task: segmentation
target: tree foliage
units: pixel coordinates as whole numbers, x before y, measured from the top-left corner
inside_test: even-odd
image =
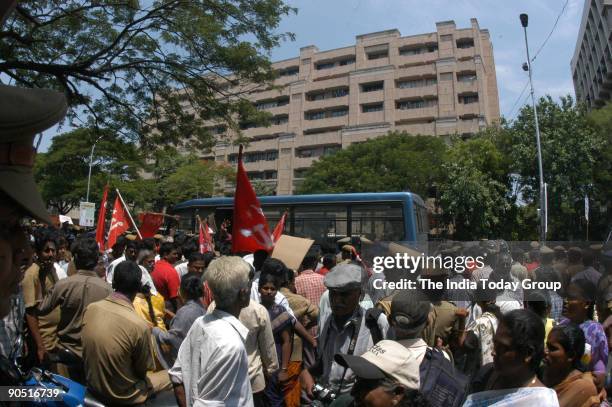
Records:
[[[442,164],[445,160],[446,146],[442,139],[430,136],[412,136],[405,133],[392,132],[386,136],[369,140],[363,143],[353,144],[331,156],[323,157],[307,171],[304,182],[299,188],[298,193],[333,193],[399,191],[413,191],[423,196],[428,196],[428,190],[436,185],[442,178]]]
[[[189,143],[190,147],[204,148],[211,145],[212,135],[203,125],[205,120],[218,119],[239,130],[239,121],[267,122],[267,115],[257,111],[242,96],[254,87],[269,83],[275,76],[268,57],[270,50],[292,34],[275,33],[281,18],[294,10],[279,0],[158,0],[141,2],[137,0],[22,0],[0,31],[0,72],[22,86],[55,88],[67,94],[72,108],[68,117],[73,124],[107,129],[150,148],[162,144]]]
[[[34,171],[36,180],[44,200],[60,214],[65,214],[78,205],[80,201],[86,199],[87,181],[91,149],[97,139],[92,166],[90,200],[101,195],[103,185],[109,182],[115,183],[132,181],[139,178],[139,170],[143,168],[144,163],[138,150],[131,144],[115,138],[107,133],[84,128],[56,136],[53,141],[47,153],[38,154]]]

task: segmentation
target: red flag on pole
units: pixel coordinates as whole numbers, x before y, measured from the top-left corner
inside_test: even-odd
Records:
[[[100,207],[97,226],[96,231],[96,240],[98,244],[99,248],[101,252],[105,250],[105,240],[104,242],[105,233],[106,206],[108,193],[108,183],[104,189],[102,200]]]
[[[248,252],[253,253],[258,250],[272,250],[273,244],[267,222],[255,193],[249,180],[242,162],[242,146],[240,146],[238,158],[238,167],[234,203],[232,233],[232,250],[234,253],[241,252]]]
[[[163,214],[160,214],[147,212],[139,214],[140,230],[142,238],[146,238],[153,237],[157,232],[159,228],[163,225],[164,219]]]
[[[200,253],[212,252],[214,249],[212,238],[210,233],[210,229],[207,224],[200,221],[199,226],[199,243]]]
[[[123,233],[129,229],[130,223],[127,216],[124,208],[120,200],[119,195],[115,200],[109,232],[107,244],[109,248],[112,248],[116,241],[119,236]]]
[[[272,234],[272,239],[274,243],[276,243],[284,231],[287,212],[285,212],[282,216],[275,228]]]

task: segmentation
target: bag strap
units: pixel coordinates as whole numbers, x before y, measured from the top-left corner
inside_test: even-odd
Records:
[[[375,307],[367,310],[365,318],[365,323],[370,331],[373,341],[373,345],[384,339],[382,333],[378,324],[378,317],[384,312],[380,309]]]

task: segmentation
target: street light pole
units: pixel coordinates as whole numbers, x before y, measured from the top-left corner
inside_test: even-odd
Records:
[[[102,137],[103,136],[99,136],[94,142],[92,146],[89,161],[89,168],[87,185],[86,202],[89,202],[90,185],[91,175],[92,170],[93,156],[96,144],[99,142]]]
[[[536,135],[537,152],[539,176],[539,185],[540,197],[539,201],[540,211],[540,240],[543,244],[546,240],[547,218],[547,204],[546,200],[544,180],[542,160],[540,136],[539,123],[532,79],[532,66],[529,51],[527,35],[528,15],[523,13],[524,14],[520,14],[520,19],[524,32],[525,43],[527,58],[527,69],[529,77],[530,89],[532,103],[534,115]]]

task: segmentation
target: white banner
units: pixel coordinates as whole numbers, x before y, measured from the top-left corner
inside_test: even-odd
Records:
[[[79,225],[83,227],[93,227],[95,223],[95,203],[87,202],[80,202],[80,216]]]
[[[584,207],[585,215],[584,215],[587,222],[589,222],[589,200],[588,195],[585,195],[584,200]]]

